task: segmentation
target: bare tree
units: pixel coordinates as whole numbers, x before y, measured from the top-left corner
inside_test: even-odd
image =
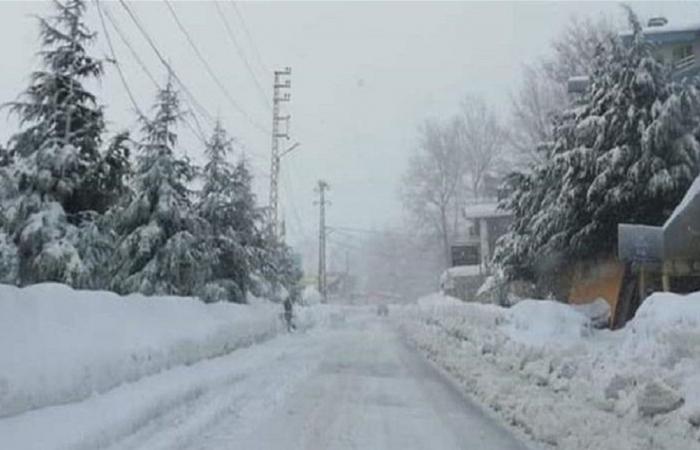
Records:
[[[552,43],[552,55],[523,67],[523,80],[518,92],[512,96],[512,114],[508,141],[518,165],[526,165],[546,157],[546,153],[542,152],[541,148],[551,141],[553,120],[562,111],[569,106],[569,98],[567,94],[567,84],[570,77],[590,75],[593,59],[600,44],[614,36],[615,31],[610,20],[604,17],[596,19],[581,19],[573,17],[565,29]]]
[[[565,86],[571,76],[590,75],[592,68],[592,63],[600,44],[615,36],[616,31],[609,18],[602,16],[595,19],[589,18],[579,18],[574,16],[570,20],[568,25],[560,35],[552,41],[552,56],[541,61],[541,65],[547,77],[552,81],[560,85]]]
[[[413,301],[422,296],[435,291],[438,285],[438,273],[444,268],[441,249],[435,246],[433,240],[404,228],[379,229],[375,233],[368,234],[359,251],[358,256],[361,262],[358,268],[360,272],[364,290],[372,292],[379,292],[390,293],[400,297],[406,301]]]
[[[543,69],[538,66],[526,65],[523,70],[523,81],[518,93],[512,97],[512,112],[511,125],[508,135],[508,142],[511,149],[515,151],[514,157],[517,165],[526,165],[531,162],[540,161],[544,156],[541,147],[552,139],[554,117],[567,105],[566,89],[564,85],[552,81]]]
[[[487,175],[494,175],[499,179],[499,172],[505,168],[506,162],[503,157],[505,152],[506,134],[494,112],[485,103],[482,98],[474,96],[468,96],[463,99],[460,112],[453,121],[453,127],[456,132],[458,150],[461,155],[460,159],[463,163],[464,171],[462,181],[471,198],[478,199],[484,197],[484,180]]]
[[[452,124],[445,126],[433,121],[427,121],[419,130],[420,136],[419,144],[414,155],[410,158],[408,170],[402,179],[401,196],[404,207],[418,228],[429,232],[441,242],[445,263],[449,266],[450,256],[450,243],[455,231],[456,216],[459,212],[458,201],[463,176],[464,158],[457,145],[457,129]]]

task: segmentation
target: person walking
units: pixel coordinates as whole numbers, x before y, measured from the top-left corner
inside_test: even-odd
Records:
[[[294,331],[295,327],[292,320],[293,318],[293,303],[289,295],[284,301],[283,306],[284,304],[284,318],[289,332]]]

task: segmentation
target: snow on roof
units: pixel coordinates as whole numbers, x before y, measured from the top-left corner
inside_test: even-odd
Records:
[[[669,24],[649,27],[647,26],[642,28],[643,34],[651,40],[659,43],[688,42],[697,39],[700,32],[700,23],[675,24]],[[630,29],[618,34],[624,39],[629,39],[633,33]]]
[[[490,202],[488,203],[474,204],[466,206],[463,213],[465,218],[471,219],[482,218],[498,217],[511,216],[510,212],[504,210],[498,209],[498,205],[497,202]]]
[[[460,266],[455,266],[448,269],[446,271],[447,274],[452,277],[460,277],[477,276],[482,274],[482,269],[480,265],[462,265]]]
[[[663,225],[664,228],[668,227],[670,223],[674,221],[691,203],[700,193],[700,175],[693,182],[681,201],[676,207],[671,215]]]
[[[668,24],[660,26],[645,27],[644,26],[642,30],[644,34],[653,34],[666,33],[679,32],[696,31],[700,31],[700,23],[696,23],[676,24]]]

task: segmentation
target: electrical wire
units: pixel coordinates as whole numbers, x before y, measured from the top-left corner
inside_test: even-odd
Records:
[[[266,74],[271,74],[271,71],[267,67],[263,61],[259,51],[246,24],[246,22],[242,14],[238,8],[236,2],[233,0],[230,2],[237,16],[248,39],[250,45],[253,50],[253,53],[259,65]]]
[[[127,82],[120,63],[117,59],[112,39],[106,26],[104,19],[106,17],[121,39],[130,51],[135,60],[157,89],[162,89],[160,85],[142,60],[118,25],[116,21],[107,8],[103,8],[99,0],[94,0],[97,7],[98,13],[105,35],[106,40],[113,60],[123,84],[132,103],[136,109],[140,118],[147,119],[142,109],[138,107],[135,97]],[[194,126],[183,116],[183,121],[193,134],[202,144],[206,145],[205,134],[196,115],[191,113],[196,126]]]
[[[127,13],[139,30],[161,62],[189,98],[194,107],[209,121],[211,126],[215,121],[213,116],[199,103],[190,90],[182,81],[180,78],[163,56],[153,40],[130,7],[126,3],[124,0],[119,0],[120,5],[124,8]]]
[[[216,8],[217,12],[223,23],[229,37],[235,48],[237,53],[243,62],[248,72],[253,80],[262,101],[265,106],[269,109],[271,109],[269,101],[260,83],[243,51],[239,45],[231,26],[220,6],[215,0],[214,4]]]
[[[136,101],[133,93],[129,86],[116,55],[111,37],[107,29],[100,2],[100,0],[94,0],[101,24],[110,53],[111,58],[116,68],[123,86],[135,110],[140,117],[145,117],[141,109]]]
[[[160,89],[160,85],[133,47],[128,39],[124,34],[109,10],[105,5],[101,9],[105,16],[119,36],[122,42],[130,52],[133,58],[152,82],[157,89]]]
[[[180,31],[182,32],[192,49],[204,67],[207,72],[224,94],[231,105],[253,126],[264,134],[268,134],[271,132],[247,114],[245,110],[238,104],[213,70],[211,66],[197,46],[189,33],[180,20],[175,10],[169,1],[165,0],[165,4],[169,10]]]

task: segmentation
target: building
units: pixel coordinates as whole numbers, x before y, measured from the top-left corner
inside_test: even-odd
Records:
[[[506,231],[512,219],[511,212],[499,209],[496,199],[490,201],[475,203],[465,206],[462,215],[465,223],[464,234],[456,238],[451,246],[451,267],[444,272],[441,278],[441,287],[448,295],[468,301],[474,298],[479,288],[491,273],[492,267],[492,260],[496,242]]]
[[[667,19],[663,17],[656,17],[649,20],[643,30],[646,41],[654,45],[654,53],[660,62],[667,65],[671,68],[671,75],[673,79],[679,81],[700,75],[700,23],[685,25],[677,25],[669,24]],[[576,76],[569,79],[567,89],[570,94],[579,94],[585,92],[589,84],[588,76]],[[633,36],[631,30],[619,34],[623,42],[629,42]]]
[[[700,239],[694,235],[690,220],[700,220],[700,197],[693,193],[700,187],[692,188],[682,203],[663,227],[657,227],[642,225],[620,224],[618,232],[618,254],[604,259],[578,262],[566,275],[570,288],[567,301],[576,304],[586,303],[599,298],[605,299],[611,307],[611,327],[619,327],[632,317],[641,303],[650,292],[662,290],[680,292],[700,289]],[[658,60],[670,67],[672,79],[680,81],[700,75],[700,23],[689,25],[671,25],[665,18],[657,17],[649,20],[643,31],[646,40],[653,45],[653,51]],[[588,87],[588,77],[572,77],[568,84],[569,93],[582,94]],[[619,34],[623,42],[631,40],[633,34],[629,31]],[[684,213],[677,212],[685,208]]]
[[[700,23],[685,25],[677,25],[669,24],[667,19],[663,17],[657,17],[649,20],[643,31],[646,40],[654,45],[654,53],[659,61],[671,68],[673,78],[679,80],[700,74]],[[625,32],[620,35],[623,41],[629,42],[632,32]]]

